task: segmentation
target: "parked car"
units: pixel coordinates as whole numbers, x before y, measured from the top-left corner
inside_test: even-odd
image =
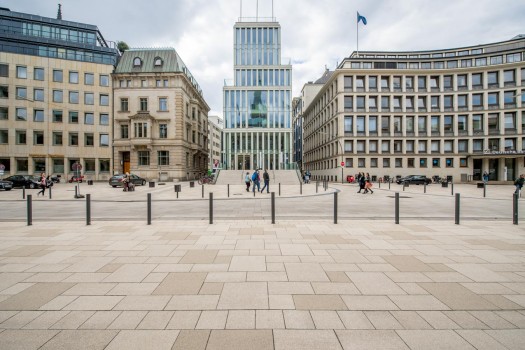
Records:
[[[109,185],[115,188],[116,187],[122,187],[123,185],[122,179],[124,178],[125,174],[120,174],[112,176],[109,180]],[[133,174],[130,174],[130,178],[132,183],[135,185],[142,185],[142,186],[146,184],[146,179],[145,179]]]
[[[399,184],[407,183],[408,184],[418,184],[416,185],[425,184],[426,182],[427,185],[433,182],[432,181],[432,180],[423,175],[412,175],[404,177],[403,177],[396,180],[396,183]]]
[[[6,191],[10,191],[13,187],[13,183],[11,181],[1,180],[0,181],[0,189],[4,189]]]
[[[13,175],[3,179],[12,182],[12,187],[15,188],[20,188],[24,187],[33,189],[39,187],[39,182],[33,176],[27,175]]]

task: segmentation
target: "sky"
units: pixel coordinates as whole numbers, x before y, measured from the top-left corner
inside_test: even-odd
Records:
[[[242,17],[271,17],[273,4],[273,15],[280,24],[282,31],[282,59],[292,62],[293,78],[293,96],[299,96],[304,83],[319,79],[326,68],[332,70],[346,57],[356,50],[356,11],[367,18],[367,25],[359,24],[359,51],[402,51],[442,49],[489,43],[507,40],[519,34],[525,34],[525,0],[297,0],[242,0]],[[223,115],[222,90],[225,81],[233,81],[233,27],[241,15],[241,0],[23,0],[0,0],[0,7],[7,7],[14,11],[56,18],[58,3],[62,4],[63,19],[97,25],[105,39],[112,42],[125,41],[131,47],[173,47],[179,54],[203,90],[204,97],[210,108],[209,115]]]

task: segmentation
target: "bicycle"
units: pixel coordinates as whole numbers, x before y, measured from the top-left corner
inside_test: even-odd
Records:
[[[198,183],[199,185],[206,184],[214,184],[215,180],[213,176],[211,176],[205,175],[198,179]]]

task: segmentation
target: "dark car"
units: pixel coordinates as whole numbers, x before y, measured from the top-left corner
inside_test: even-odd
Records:
[[[13,187],[13,183],[11,181],[1,180],[0,181],[0,189],[4,189],[6,191],[10,191]]]
[[[422,175],[412,175],[404,177],[403,177],[396,180],[397,185],[398,184],[404,184],[402,183],[411,184],[418,184],[416,185],[425,184],[429,185],[428,184],[432,183],[432,180]]]
[[[35,177],[28,175],[13,175],[4,179],[4,180],[12,182],[12,187],[15,188],[20,188],[24,187],[33,189],[39,187],[39,183],[37,179]]]
[[[109,185],[113,187],[122,187],[123,185],[122,179],[123,179],[125,175],[123,174],[118,174],[120,175],[115,175],[110,178],[109,181]],[[131,182],[135,185],[145,185],[146,183],[146,179],[145,179],[133,174],[128,175],[130,176]]]

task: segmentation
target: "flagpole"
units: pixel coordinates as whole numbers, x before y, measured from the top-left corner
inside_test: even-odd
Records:
[[[357,58],[359,55],[359,17],[358,17],[356,22],[356,26],[357,40],[356,39],[357,43]]]

